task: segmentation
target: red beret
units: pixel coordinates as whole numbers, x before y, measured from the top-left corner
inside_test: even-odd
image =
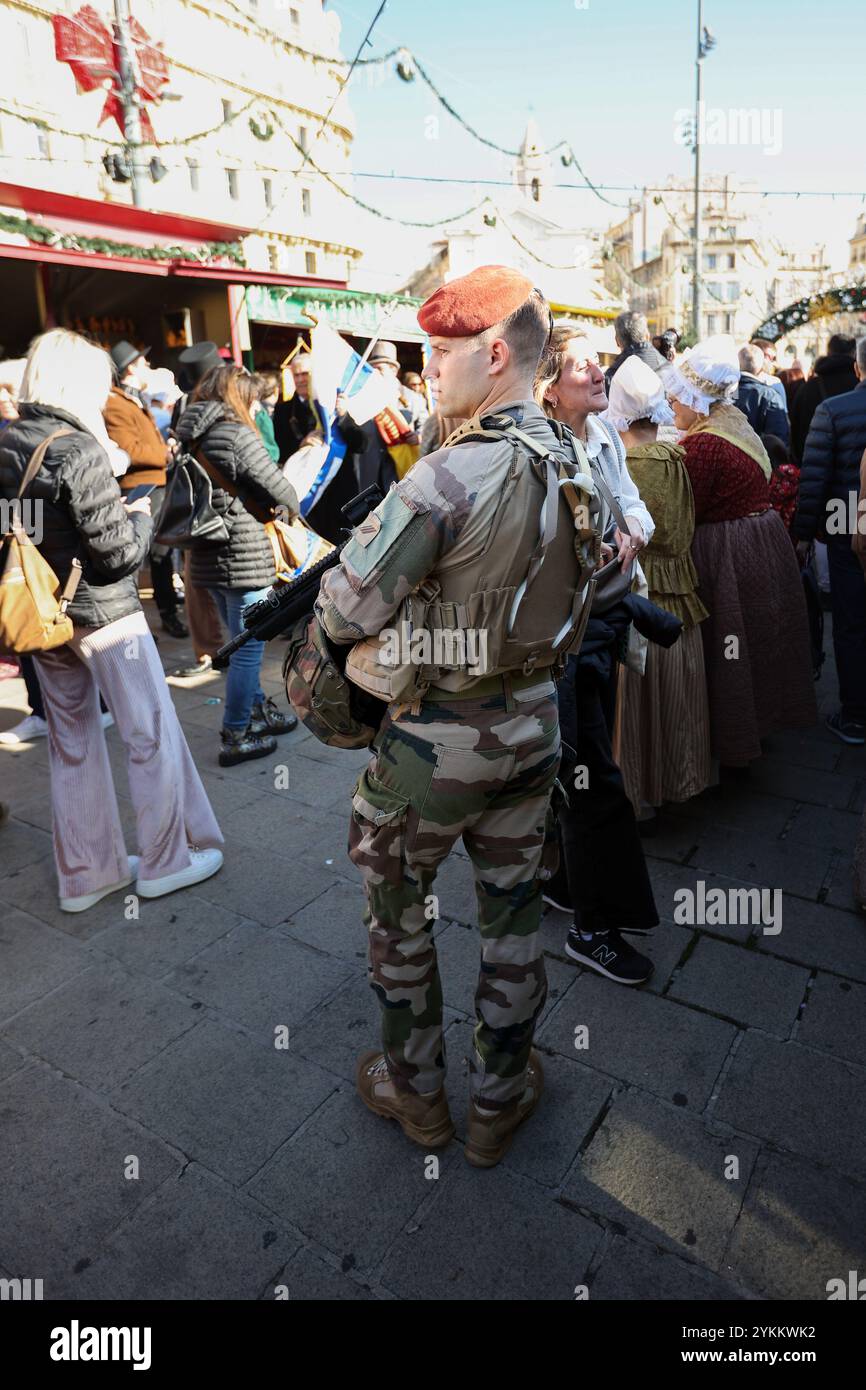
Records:
[[[419,324],[429,335],[445,337],[465,337],[477,335],[507,317],[526,301],[534,287],[532,281],[517,271],[505,266],[490,265],[477,268],[468,274],[452,281],[436,290],[419,309],[417,316]]]

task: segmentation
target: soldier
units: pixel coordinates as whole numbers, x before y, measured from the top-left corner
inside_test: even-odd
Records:
[[[322,584],[315,612],[331,644],[391,640],[412,601],[412,649],[390,681],[394,696],[376,739],[376,751],[353,796],[348,853],[363,875],[367,901],[370,981],[382,1008],[383,1049],[361,1055],[357,1076],[358,1093],[371,1111],[397,1119],[407,1136],[429,1149],[447,1143],[454,1133],[446,1096],[441,990],[433,938],[436,903],[431,890],[437,869],[461,835],[474,867],[481,943],[466,1158],[478,1167],[498,1164],[518,1127],[536,1108],[544,1085],[540,1058],[530,1046],[547,991],[539,934],[543,851],[552,842],[550,801],[561,753],[552,667],[560,654],[578,648],[598,554],[598,498],[568,431],[550,423],[532,399],[533,375],[553,325],[547,302],[525,277],[505,267],[483,267],[437,290],[417,313],[432,347],[424,375],[434,382],[441,413],[467,421],[441,448],[419,461],[356,531]],[[436,643],[446,629],[460,640]]]

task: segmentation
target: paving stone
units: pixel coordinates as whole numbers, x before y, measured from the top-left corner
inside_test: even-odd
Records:
[[[752,1031],[745,1035],[722,1086],[714,1118],[769,1141],[787,1150],[823,1163],[830,1156],[836,1168],[856,1176],[866,1176],[866,1151],[862,1139],[866,1126],[866,1088],[863,1070],[790,1041],[783,1043]]]
[[[827,1051],[861,1065],[866,1061],[866,986],[823,974],[818,975],[808,995],[796,1035],[797,1041]]]
[[[751,1024],[782,1037],[788,1037],[804,996],[809,976],[809,970],[739,947],[704,937],[670,986],[668,997],[678,999],[743,1024]]]
[[[786,895],[783,901],[782,931],[776,936],[757,935],[754,943],[757,950],[811,966],[820,966],[861,981],[866,981],[866,921],[860,916]]]
[[[352,1279],[349,1275],[338,1272],[320,1258],[308,1247],[302,1247],[275,1279],[274,1286],[285,1286],[291,1301],[375,1301],[375,1297],[367,1285]],[[269,1299],[275,1298],[274,1289],[268,1288],[262,1298]]]
[[[80,1273],[70,1273],[55,1296],[78,1299],[127,1300],[237,1300],[253,1298],[266,1282],[275,1279],[281,1265],[298,1245],[300,1239],[275,1223],[273,1215],[196,1165],[189,1166],[178,1179],[171,1179],[112,1234]]]
[[[186,1034],[111,1096],[114,1106],[162,1134],[186,1154],[234,1182],[246,1182],[329,1095],[335,1083],[321,1069],[293,1055],[291,1049],[262,1048],[239,1033],[205,1019],[193,1032]]]
[[[181,1159],[157,1139],[101,1103],[87,1089],[35,1062],[0,1084],[0,1171],[5,1176],[0,1186],[0,1261],[20,1277],[44,1278],[46,1297],[52,1297],[52,1280],[88,1251],[142,1203],[169,1175],[180,1171]],[[131,1154],[139,1159],[139,1177],[135,1181],[124,1177],[125,1162]]]
[[[385,1287],[417,1299],[432,1301],[463,1299],[503,1301],[573,1300],[575,1287],[586,1282],[585,1273],[604,1235],[598,1225],[552,1201],[539,1201],[537,1187],[500,1166],[485,1172],[461,1165],[441,1181],[436,1198],[393,1243],[379,1275]]]
[[[47,927],[40,920],[11,908],[4,908],[0,917],[0,1021],[8,1018],[74,976],[86,970],[91,963],[90,958],[81,946]]]
[[[476,926],[468,927],[455,923],[436,937],[437,955],[445,1003],[462,1014],[474,1016],[481,955],[481,938]],[[575,983],[577,972],[573,963],[561,963],[556,959],[545,958],[545,967],[549,991],[539,1022],[544,1020],[552,1009]]]
[[[727,894],[736,889],[748,888],[752,886],[740,880],[706,870],[685,866],[679,866],[648,859],[647,863],[658,913],[663,923],[670,922],[690,930],[696,928],[700,931],[721,936],[726,939],[745,942],[752,936],[753,928],[750,921],[707,925],[702,921],[690,920],[700,915],[699,906],[715,890],[720,889]],[[681,897],[683,890],[688,890],[692,896],[689,900]]]
[[[27,1059],[18,1051],[6,1043],[0,1040],[0,1080],[4,1079],[28,1063]]]
[[[364,972],[355,976],[326,1004],[317,1008],[299,1028],[292,1030],[290,1044],[292,1051],[313,1061],[336,1076],[342,1077],[354,1088],[358,1057],[361,1052],[379,1045],[381,1036],[379,1007]],[[458,1016],[455,1011],[446,1007],[443,1011],[443,1027],[445,1031]]]
[[[4,876],[16,873],[29,865],[37,864],[41,861],[50,860],[50,871],[53,875],[52,841],[50,835],[44,831],[22,821],[17,820],[13,814],[3,829],[2,845],[0,843],[0,873]]]
[[[687,1302],[741,1300],[748,1296],[733,1285],[694,1264],[688,1263],[674,1254],[616,1235],[589,1289],[590,1301],[622,1300],[632,1302],[672,1300]]]
[[[848,809],[857,789],[857,777],[811,768],[807,769],[793,765],[779,758],[767,756],[757,760],[752,766],[749,780],[752,790],[842,810]]]
[[[676,1248],[713,1268],[717,1268],[740,1209],[759,1147],[742,1139],[711,1136],[700,1119],[634,1091],[617,1096],[585,1153],[576,1161],[563,1186],[562,1196],[589,1213],[600,1215],[654,1243]],[[737,1157],[740,1176],[729,1179],[724,1175],[730,1157]]]
[[[344,1092],[332,1096],[303,1131],[281,1149],[249,1186],[249,1193],[355,1269],[366,1271],[377,1265],[396,1236],[431,1191],[431,1181],[425,1178],[425,1151],[407,1139],[394,1122],[368,1112],[357,1095]],[[440,1150],[440,1162],[444,1167],[445,1153]]]
[[[100,962],[3,1024],[3,1036],[60,1068],[63,1072],[96,1089],[109,1089],[124,1081],[183,1032],[193,1027],[198,1018],[190,1001],[156,983],[129,974],[111,962]]]
[[[340,807],[348,814],[349,801],[355,777],[351,770],[337,764],[324,763],[304,755],[300,749],[285,760],[288,768],[288,785],[285,794],[295,804],[306,805],[317,809]]]
[[[0,902],[6,906],[18,908],[70,937],[86,940],[108,927],[123,922],[127,896],[135,892],[133,884],[106,897],[84,913],[66,913],[59,909],[57,881],[52,857],[47,857],[0,880]]]
[[[138,920],[124,920],[90,937],[88,943],[91,961],[97,951],[119,960],[127,969],[158,979],[239,925],[244,920],[235,912],[228,911],[188,891],[152,900],[141,899],[139,904],[140,916]]]
[[[320,896],[296,913],[279,929],[298,941],[302,941],[318,950],[347,961],[356,967],[366,964],[368,933],[363,921],[364,895],[356,884],[341,881],[330,886]]]
[[[708,789],[699,796],[685,803],[665,806],[663,817],[693,823],[695,841],[699,834],[698,827],[709,823],[776,838],[781,834],[797,808],[797,803],[792,799],[758,793],[741,784],[723,784]],[[652,846],[651,838],[645,845]]]
[[[677,926],[663,920],[656,928],[654,935],[649,938],[627,937],[635,949],[652,960],[654,967],[653,973],[643,988],[646,992],[660,994],[665,990],[674,969],[678,964],[687,948],[696,936],[694,928]]]
[[[829,906],[836,907],[844,911],[855,911],[861,921],[861,930],[866,930],[866,920],[855,895],[854,860],[854,848],[845,850],[836,850],[833,855],[830,869],[825,884],[823,900]]]
[[[824,726],[818,726],[815,730],[801,731],[788,731],[775,733],[762,740],[762,745],[767,755],[776,760],[780,759],[796,766],[829,771],[847,771],[838,767],[839,742]]]
[[[583,973],[561,1008],[556,1011],[537,1035],[539,1043],[572,1058],[576,1025],[588,1025],[589,1045],[581,1060],[593,1069],[627,1080],[669,1100],[703,1110],[737,1031],[732,1025],[691,1010],[668,999],[620,986],[597,976]]]
[[[641,840],[645,858],[682,863],[686,861],[694,847],[700,832],[700,823],[667,815],[663,813],[658,820],[654,834]]]
[[[166,976],[166,984],[236,1020],[260,1039],[270,1043],[278,1025],[294,1027],[350,977],[352,967],[294,942],[284,934],[272,932],[252,922],[245,922]]]
[[[861,820],[860,815],[847,811],[804,804],[799,809],[788,831],[787,839],[797,842],[804,842],[825,849],[839,851],[852,860]]]
[[[866,1188],[824,1168],[773,1153],[761,1156],[725,1259],[732,1275],[763,1298],[827,1300],[829,1279],[847,1279],[850,1270],[866,1273]]]
[[[615,1083],[579,1064],[581,1053],[574,1051],[574,1060],[543,1054],[544,1092],[537,1114],[520,1127],[503,1162],[508,1168],[550,1188],[556,1187],[564,1177],[585,1137],[611,1095]],[[465,1143],[469,1100],[469,1060],[473,1047],[473,1024],[457,1021],[448,1029],[446,1037],[450,1109],[459,1139]]]
[[[322,865],[306,853],[289,852],[283,857],[259,853],[236,839],[226,843],[224,870],[195,887],[196,894],[244,917],[253,914],[256,921],[268,928],[282,922],[319,896],[331,884],[340,880],[341,874],[336,867]]]
[[[766,843],[745,832],[724,827],[705,826],[689,863],[697,868],[734,875],[745,882],[772,889],[779,889],[813,899],[817,898],[830,864],[830,851],[786,840]]]

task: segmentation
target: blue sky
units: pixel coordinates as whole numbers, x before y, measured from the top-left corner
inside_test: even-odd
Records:
[[[372,36],[373,53],[403,44],[415,51],[450,102],[482,133],[510,148],[518,145],[530,113],[537,118],[546,145],[568,138],[590,179],[603,184],[663,183],[669,175],[690,177],[693,158],[674,138],[675,112],[693,104],[696,0],[501,0],[470,4],[465,0],[390,0]],[[704,96],[707,108],[758,107],[780,115],[781,149],[775,156],[751,145],[706,145],[703,168],[755,180],[762,189],[866,189],[866,84],[862,67],[866,50],[866,7],[854,0],[704,0],[704,18],[719,42],[705,63]],[[355,170],[488,178],[507,178],[507,162],[472,139],[444,112],[419,80],[408,86],[390,72],[382,86],[362,70],[352,80],[350,101],[359,127],[352,155]],[[774,220],[804,240],[825,239],[840,257],[863,199],[773,198]],[[424,219],[472,205],[480,196],[473,186],[430,187],[359,178],[355,190],[370,203],[395,213]],[[351,58],[376,8],[378,0],[333,0],[343,23],[343,52]],[[574,191],[575,224],[602,226],[618,214],[587,191]],[[424,138],[433,116],[440,119],[435,139]],[[574,171],[557,166],[558,177],[576,181]],[[610,192],[607,197],[624,203],[626,193]]]

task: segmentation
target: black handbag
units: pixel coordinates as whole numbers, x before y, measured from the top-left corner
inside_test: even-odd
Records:
[[[599,616],[621,601],[630,593],[634,576],[635,555],[624,570],[621,566],[618,558],[615,554],[608,562],[597,570],[595,577],[596,582],[591,611],[592,616]],[[599,491],[607,504],[621,533],[628,536],[628,527],[618,501],[600,476],[600,469],[593,475]]]
[[[214,511],[211,479],[193,452],[186,450],[178,457],[168,477],[163,503],[154,526],[154,542],[160,545],[188,549],[204,544],[224,544],[229,540],[230,531],[225,517]]]

